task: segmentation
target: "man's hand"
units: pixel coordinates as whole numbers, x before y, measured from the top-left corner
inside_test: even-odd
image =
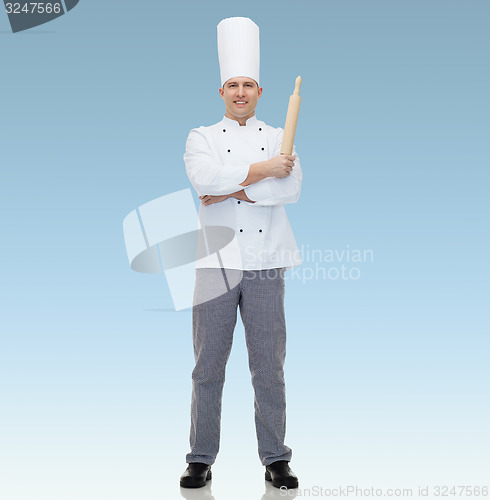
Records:
[[[246,195],[245,190],[241,190],[234,193],[232,193],[228,196],[235,198],[239,200],[247,201],[253,203],[255,203],[256,202],[252,200]]]
[[[207,206],[212,204],[221,202],[227,199],[230,195],[201,195],[203,196],[199,196],[199,198],[204,206]]]
[[[246,179],[239,185],[246,187],[259,181],[269,177],[283,178],[289,176],[294,165],[294,161],[297,155],[288,155],[282,154],[267,160],[250,165],[249,172]]]
[[[294,165],[294,161],[297,155],[290,155],[282,154],[272,158],[267,161],[268,165],[267,172],[270,177],[283,178],[289,176]]]

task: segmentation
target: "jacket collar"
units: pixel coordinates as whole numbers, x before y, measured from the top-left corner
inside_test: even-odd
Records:
[[[225,116],[223,116],[223,123],[227,125],[229,127],[241,127],[238,121],[229,118]],[[259,122],[254,114],[253,116],[249,118],[246,122],[246,126],[254,126]]]

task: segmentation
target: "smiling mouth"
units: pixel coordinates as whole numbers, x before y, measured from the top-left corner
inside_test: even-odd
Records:
[[[242,101],[234,101],[235,104],[245,104],[248,102]]]

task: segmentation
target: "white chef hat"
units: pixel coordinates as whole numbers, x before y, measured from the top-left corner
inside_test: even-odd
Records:
[[[237,77],[249,77],[255,80],[259,86],[260,53],[259,28],[251,19],[242,17],[233,17],[224,19],[217,25],[217,31],[218,53],[222,86],[230,78]]]

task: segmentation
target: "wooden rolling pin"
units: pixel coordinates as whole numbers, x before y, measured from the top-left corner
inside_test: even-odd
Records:
[[[293,93],[290,97],[286,120],[281,149],[281,154],[291,155],[293,150],[294,140],[296,129],[301,100],[301,96],[299,94],[299,89],[302,81],[300,76],[297,76],[295,83],[295,88]]]

